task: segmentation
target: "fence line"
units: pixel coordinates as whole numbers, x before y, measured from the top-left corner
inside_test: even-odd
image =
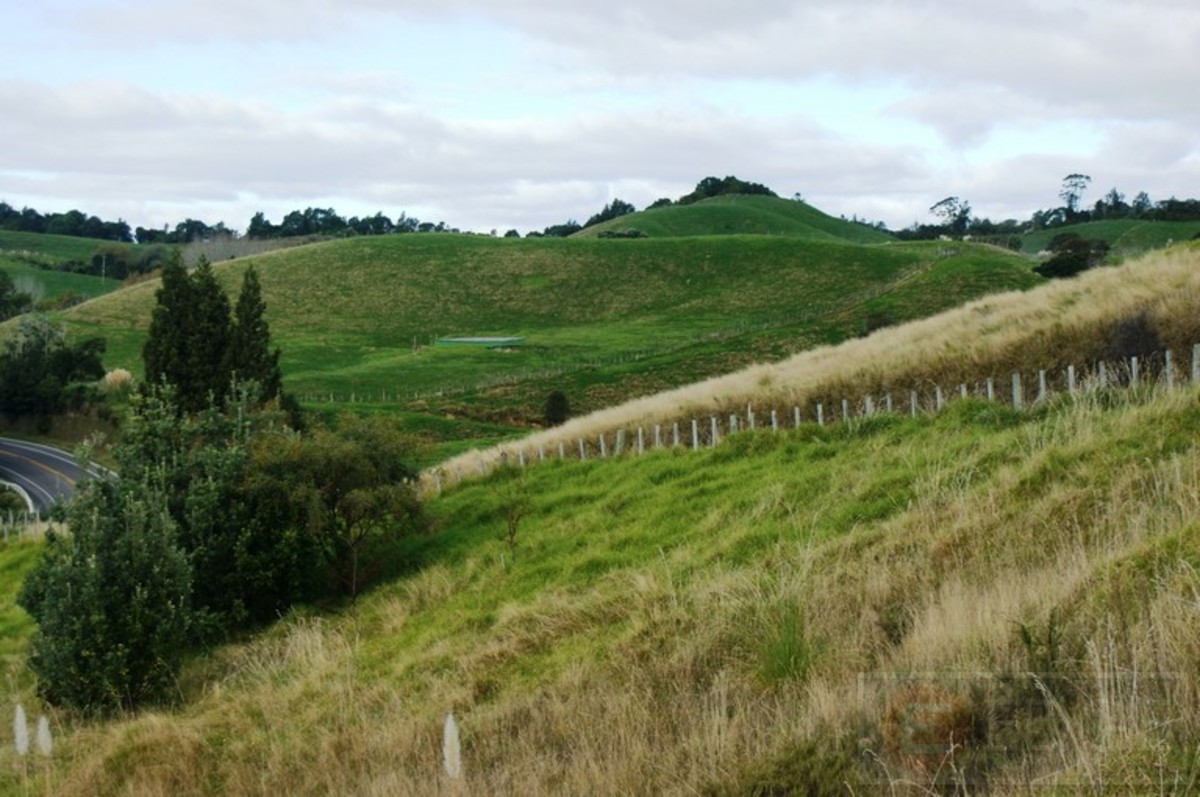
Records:
[[[994,377],[959,384],[951,393],[961,399],[974,398],[1003,403],[1019,411],[1045,404],[1055,393],[1074,398],[1096,390],[1117,389],[1137,390],[1146,386],[1171,391],[1180,386],[1200,384],[1200,343],[1191,348],[1190,369],[1181,375],[1170,350],[1155,353],[1147,358],[1134,356],[1117,363],[1098,361],[1090,375],[1072,364],[1061,370],[1038,369],[1036,397],[1031,402],[1026,395],[1025,373],[1017,371],[998,383]],[[679,420],[672,423],[670,436],[661,434],[662,424],[652,427],[651,444],[647,444],[645,426],[613,428],[592,437],[576,437],[573,443],[558,443],[557,459],[601,459],[670,448],[696,451],[717,446],[724,437],[758,428],[754,406],[746,405],[745,414],[735,413],[725,418],[715,413],[707,418],[690,418],[690,437],[681,437]],[[903,390],[898,388],[864,396],[854,404],[847,398],[840,399],[840,414],[834,419],[826,415],[824,401],[815,401],[811,407],[791,406],[792,429],[808,421],[823,427],[831,421],[842,424],[882,414],[936,414],[949,404],[941,384],[934,382],[931,396],[928,387]],[[451,474],[439,467],[433,471],[433,488],[439,495],[444,485],[462,482],[467,475],[460,469]],[[534,459],[519,447],[516,455],[500,454],[501,465],[513,458],[524,468]],[[769,409],[770,430],[781,431],[779,407]],[[627,435],[636,436],[636,446],[622,445]],[[482,459],[478,462],[479,475],[485,475],[487,469]],[[537,457],[538,463],[548,458],[543,453]],[[610,437],[615,440],[615,448],[607,444]]]

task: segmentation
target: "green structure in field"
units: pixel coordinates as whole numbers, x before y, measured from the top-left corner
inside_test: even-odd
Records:
[[[525,346],[525,337],[475,336],[467,336],[465,337],[454,337],[436,338],[435,345],[441,346],[468,346],[483,347],[489,349],[504,349],[519,348]]]

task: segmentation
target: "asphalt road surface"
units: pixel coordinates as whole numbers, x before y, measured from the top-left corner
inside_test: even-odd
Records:
[[[0,438],[0,481],[17,487],[33,505],[33,509],[44,515],[57,500],[69,498],[77,481],[84,477],[72,454],[52,447],[4,438]],[[94,476],[101,471],[92,466],[88,471]]]

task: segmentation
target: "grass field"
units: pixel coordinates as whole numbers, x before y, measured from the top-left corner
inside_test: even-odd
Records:
[[[871,317],[893,323],[928,314],[993,291],[1034,285],[1040,280],[1021,257],[983,246],[926,244],[863,245],[785,236],[730,236],[629,240],[515,240],[443,234],[354,239],[298,248],[219,264],[218,273],[232,293],[247,262],[259,270],[274,339],[284,352],[282,364],[288,387],[311,403],[357,399],[407,410],[521,427],[539,420],[545,396],[554,388],[566,391],[574,408],[585,411],[727,371],[753,361],[775,359],[812,346],[862,334]],[[149,282],[73,309],[63,316],[73,334],[102,334],[109,340],[108,364],[140,372],[140,350],[157,286]],[[445,335],[520,335],[526,347],[508,353],[468,347],[430,347],[428,342]]]
[[[1131,219],[1091,222],[1029,233],[1022,238],[1022,250],[1028,253],[1034,253],[1044,250],[1055,236],[1064,233],[1075,233],[1084,238],[1103,240],[1110,245],[1112,258],[1125,258],[1142,254],[1148,251],[1191,240],[1200,233],[1200,221],[1178,222],[1146,221]]]

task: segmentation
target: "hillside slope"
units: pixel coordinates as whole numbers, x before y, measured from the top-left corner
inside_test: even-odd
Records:
[[[976,395],[988,378],[1004,387],[1014,372],[1023,372],[1026,386],[1036,384],[1038,370],[1046,370],[1054,388],[1062,388],[1069,367],[1092,371],[1101,359],[1126,370],[1130,356],[1142,356],[1144,368],[1161,367],[1164,349],[1173,349],[1177,368],[1190,361],[1192,345],[1200,342],[1200,244],[1195,243],[1156,253],[1122,266],[1093,269],[1074,279],[1055,281],[1031,291],[992,295],[947,312],[835,346],[819,346],[779,362],[760,365],[612,407],[502,446],[464,454],[443,464],[446,473],[473,473],[508,458],[563,444],[573,448],[581,437],[594,446],[597,435],[606,434],[611,440],[619,430],[633,440],[637,429],[740,413],[752,405],[764,419],[772,408],[788,419],[798,406],[806,418],[813,419],[816,403],[822,403],[831,417],[844,399],[858,412],[869,395],[882,406],[888,394],[901,403],[916,389],[928,406],[935,384],[949,396],[965,385]]]
[[[255,639],[225,647],[194,663],[180,683],[182,706],[102,723],[58,716],[55,758],[34,772],[57,794],[173,793],[422,795],[444,793],[551,795],[665,794],[1026,793],[1033,787],[1069,793],[1191,793],[1200,783],[1200,693],[1193,675],[1200,667],[1200,444],[1200,387],[1089,392],[1020,414],[995,403],[965,400],[932,417],[883,416],[844,426],[742,434],[701,453],[662,450],[642,457],[549,464],[467,485],[429,503],[437,532],[410,540],[401,570],[344,612],[298,612]],[[440,760],[443,720],[452,711],[462,731],[464,783],[449,782]],[[20,770],[10,745],[0,752],[0,784],[15,794]],[[512,504],[526,507],[513,550],[499,539]],[[25,687],[27,711],[40,711]]]
[[[829,241],[837,240],[863,244],[884,243],[894,239],[889,234],[868,226],[832,217],[803,202],[758,195],[724,195],[685,205],[670,205],[629,214],[581,230],[574,237],[595,237],[605,232],[622,232],[633,228],[650,237],[688,237],[706,235],[730,235],[737,234],[794,236]]]
[[[537,421],[548,392],[566,390],[575,409],[586,411],[728,371],[751,362],[776,359],[817,344],[861,334],[871,321],[898,324],[991,292],[1040,283],[1022,257],[981,246],[928,243],[872,246],[785,236],[718,236],[633,240],[514,240],[452,235],[411,235],[353,239],[292,249],[218,264],[217,274],[231,292],[236,292],[243,267],[252,263],[259,272],[274,340],[282,349],[286,385],[312,405],[333,395],[343,405],[352,396],[375,403],[378,412],[403,410],[524,425]],[[71,310],[63,317],[74,334],[103,334],[109,341],[107,364],[141,371],[140,352],[158,284],[147,282]],[[525,348],[506,352],[428,345],[435,337],[454,335],[524,336]]]

